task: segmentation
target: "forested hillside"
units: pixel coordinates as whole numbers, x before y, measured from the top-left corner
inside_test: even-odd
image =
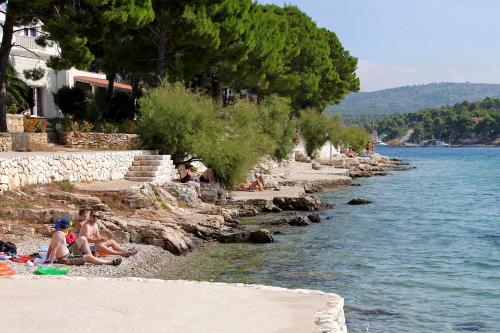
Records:
[[[478,101],[487,97],[494,98],[500,98],[500,84],[482,84],[460,83],[434,83],[425,85],[409,86],[372,92],[362,92],[351,94],[339,105],[331,106],[325,110],[328,112],[341,113],[345,122],[354,122],[365,121],[376,116],[392,114],[415,112],[427,108],[433,108],[448,105],[453,105],[465,100],[474,101]]]
[[[417,143],[422,140],[439,139],[454,144],[493,143],[500,135],[500,99],[493,99],[487,98],[479,102],[471,102],[465,101],[451,107],[447,106],[438,108],[428,109],[413,113],[386,116],[374,122],[379,134],[386,134],[388,140],[403,136],[410,128],[414,131],[409,141]],[[369,123],[364,126],[370,127]]]

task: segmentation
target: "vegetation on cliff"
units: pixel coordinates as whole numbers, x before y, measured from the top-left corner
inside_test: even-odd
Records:
[[[410,129],[414,129],[410,141],[418,143],[422,140],[439,139],[453,144],[468,143],[490,143],[496,140],[500,135],[500,99],[495,99],[487,98],[479,102],[471,102],[465,101],[453,106],[447,106],[431,109],[426,109],[418,112],[412,113],[388,116],[382,118],[376,121],[375,124],[379,134],[386,134],[389,140],[402,136]],[[372,125],[366,124],[367,128]]]
[[[346,122],[353,123],[360,123],[384,115],[416,112],[423,109],[432,108],[459,103],[465,100],[474,101],[478,101],[487,97],[494,98],[500,98],[500,84],[482,84],[460,83],[435,83],[423,85],[408,86],[372,92],[362,92],[351,94],[337,106],[327,107],[326,112],[331,113],[340,113]]]

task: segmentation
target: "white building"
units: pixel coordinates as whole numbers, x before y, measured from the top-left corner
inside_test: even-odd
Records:
[[[73,68],[69,70],[59,71],[52,70],[46,66],[46,62],[51,55],[58,55],[61,49],[56,45],[43,47],[35,43],[35,39],[39,36],[41,30],[41,26],[33,27],[14,27],[13,45],[10,55],[10,60],[19,76],[31,87],[30,96],[32,106],[29,111],[32,116],[39,117],[52,118],[62,116],[53,102],[52,93],[65,86],[72,86],[77,85],[86,91],[90,91],[94,92],[98,89],[106,89],[108,83],[105,74],[77,70]],[[23,73],[24,70],[34,69],[35,68],[41,68],[45,70],[44,77],[37,81],[26,80]],[[131,91],[131,86],[119,83],[114,83],[114,90],[120,90]],[[5,15],[0,12],[0,23],[5,22]],[[0,29],[0,40],[2,32]]]

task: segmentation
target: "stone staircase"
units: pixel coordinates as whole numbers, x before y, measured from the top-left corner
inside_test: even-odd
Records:
[[[57,145],[58,143],[57,133],[55,129],[49,126],[46,130],[47,135],[47,139],[48,143]]]
[[[171,159],[170,155],[136,155],[125,177],[126,180],[141,182],[147,182],[164,183],[173,179],[175,172],[175,167]]]

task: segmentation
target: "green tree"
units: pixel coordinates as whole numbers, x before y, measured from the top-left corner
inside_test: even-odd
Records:
[[[0,132],[6,131],[6,89],[5,80],[8,60],[12,47],[12,38],[16,26],[35,25],[42,21],[44,33],[37,41],[40,45],[46,45],[52,41],[57,42],[62,50],[60,56],[52,57],[48,60],[48,65],[56,69],[70,68],[72,65],[78,68],[85,68],[95,59],[89,46],[95,41],[101,40],[108,30],[109,26],[138,25],[145,21],[150,20],[153,14],[151,7],[151,0],[82,0],[78,1],[68,0],[0,0],[0,5],[4,6],[5,20],[3,24],[3,34],[0,49]]]

